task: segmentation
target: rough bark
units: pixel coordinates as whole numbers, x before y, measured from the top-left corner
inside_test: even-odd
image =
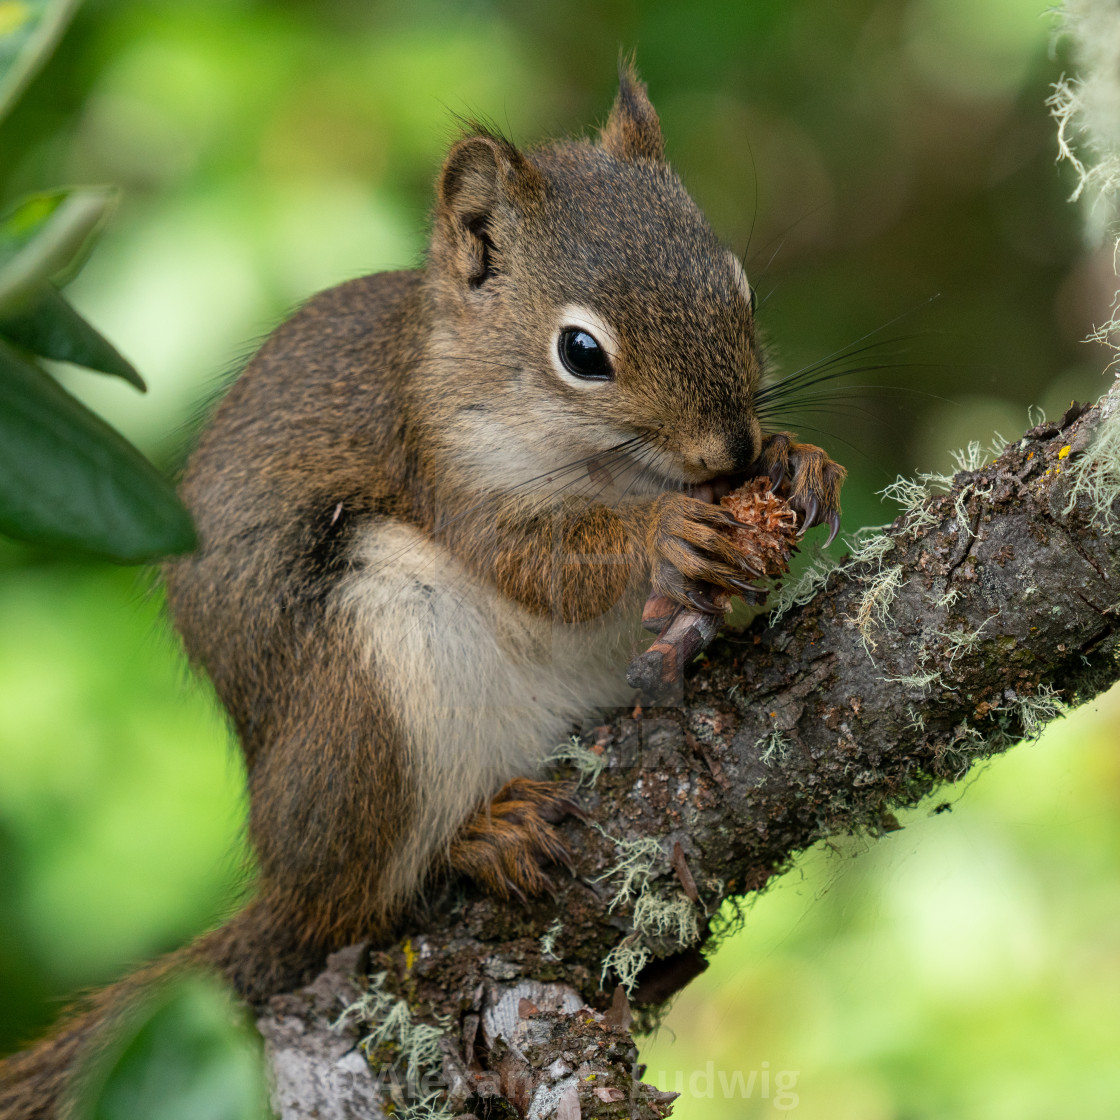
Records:
[[[1072,488],[1090,446],[1119,398],[1116,389],[1096,407],[1031,430],[982,470],[958,472],[949,491],[903,513],[861,562],[843,564],[814,599],[768,628],[765,621],[716,641],[688,679],[676,705],[639,708],[583,732],[581,745],[606,766],[593,782],[586,772],[576,798],[587,818],[563,824],[574,867],[554,872],[555,891],[529,905],[503,904],[455,884],[391,946],[343,955],[309,990],[276,999],[261,1022],[283,1091],[278,1101],[285,1117],[378,1115],[355,1046],[372,1029],[355,1010],[340,1029],[329,1025],[354,998],[353,973],[379,976],[365,1004],[367,1020],[381,1025],[368,1049],[383,1100],[413,1109],[436,1086],[447,1090],[438,1107],[485,1117],[664,1116],[673,1097],[641,1083],[631,1031],[631,1004],[638,1024],[702,969],[721,932],[720,904],[761,888],[802,850],[825,836],[897,829],[894,811],[963,776],[975,762],[1034,735],[1059,706],[1086,702],[1120,676],[1117,653],[1120,547],[1099,504]]]

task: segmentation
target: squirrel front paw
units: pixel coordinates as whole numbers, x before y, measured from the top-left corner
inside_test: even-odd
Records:
[[[569,787],[564,783],[518,778],[507,783],[488,804],[465,824],[451,845],[450,862],[454,870],[473,879],[491,893],[503,898],[514,897],[522,901],[549,888],[552,884],[540,866],[542,862],[561,863],[570,867],[567,850],[553,827],[554,823],[578,809],[568,799]]]
[[[647,534],[653,593],[681,606],[709,614],[722,614],[727,606],[712,599],[713,589],[735,594],[754,592],[751,582],[764,574],[754,569],[730,538],[726,528],[740,524],[725,509],[680,492],[669,492],[659,496],[655,503]]]
[[[829,544],[835,538],[840,526],[840,490],[847,474],[846,469],[831,459],[823,449],[811,444],[796,443],[792,433],[774,433],[764,440],[760,454],[750,470],[752,476],[769,476],[772,490],[780,493],[798,513],[801,533],[819,524],[827,523],[830,527]]]

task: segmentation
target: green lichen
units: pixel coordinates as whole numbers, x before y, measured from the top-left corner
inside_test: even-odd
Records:
[[[1099,527],[1109,532],[1115,531],[1119,521],[1113,509],[1120,498],[1120,411],[1112,409],[1101,420],[1092,443],[1069,470],[1073,480],[1064,512],[1068,514],[1079,504],[1088,505],[1092,519]]]
[[[848,618],[856,625],[862,643],[869,655],[878,647],[873,635],[875,628],[883,628],[891,621],[890,608],[902,585],[903,569],[901,565],[894,565],[877,573],[866,581],[866,585],[859,599],[855,615]]]
[[[938,608],[947,610],[957,601],[961,594],[959,589],[954,588],[948,590],[936,600],[935,605]]]
[[[563,923],[558,917],[551,924],[540,938],[539,943],[542,954],[546,956],[550,956],[559,959],[555,953],[555,948],[557,940],[563,929]]]
[[[627,994],[633,994],[636,987],[639,975],[652,958],[652,952],[637,935],[632,935],[612,948],[603,960],[600,979],[601,984],[605,984],[609,972],[613,971]]]
[[[583,745],[578,736],[574,735],[550,757],[549,762],[569,763],[579,774],[578,782],[579,786],[594,787],[598,779],[607,766],[608,762],[605,752],[598,753]]]
[[[445,1030],[429,1024],[415,1021],[407,1003],[397,998],[385,989],[386,972],[370,977],[367,989],[356,1001],[345,1008],[332,1026],[336,1031],[352,1021],[368,1029],[368,1033],[358,1043],[371,1061],[379,1051],[388,1048],[393,1052],[396,1062],[403,1066],[408,1084],[415,1085],[424,1074],[440,1072],[442,1065],[441,1041],[445,1036]],[[427,1093],[418,1101],[398,1103],[397,1114],[404,1120],[434,1120],[451,1115],[441,1106],[442,1092]]]
[[[659,896],[647,890],[638,899],[635,905],[632,919],[635,930],[646,940],[668,940],[677,949],[695,944],[699,939],[701,933],[697,907],[682,892],[667,898]]]
[[[608,952],[601,965],[601,979],[605,982],[608,973],[613,970],[626,991],[632,994],[642,969],[654,958],[696,943],[701,936],[701,913],[698,907],[683,894],[661,895],[653,887],[653,879],[665,870],[667,864],[661,842],[649,837],[628,841],[611,837],[600,826],[599,831],[616,845],[621,858],[596,882],[617,877],[614,893],[608,906],[608,913],[632,901],[632,932]]]
[[[1046,684],[1040,684],[1033,696],[1018,696],[1013,709],[1027,740],[1037,739],[1047,724],[1067,711],[1067,707],[1053,687]]]
[[[810,546],[809,561],[797,580],[783,582],[770,600],[770,614],[767,622],[772,626],[794,607],[806,605],[824,588],[831,574],[839,569],[839,564],[814,541]]]
[[[631,841],[610,836],[605,830],[599,827],[600,833],[615,844],[620,856],[619,861],[594,881],[599,882],[618,876],[618,881],[607,911],[612,913],[617,907],[626,905],[638,897],[665,865],[666,861],[660,841],[650,836]]]
[[[775,727],[769,733],[758,740],[755,745],[755,749],[760,751],[759,760],[768,767],[772,766],[788,757],[790,744],[787,738]]]
[[[942,674],[934,669],[909,675],[894,677],[886,677],[880,678],[886,683],[893,683],[916,689],[924,689],[935,683],[942,681]]]

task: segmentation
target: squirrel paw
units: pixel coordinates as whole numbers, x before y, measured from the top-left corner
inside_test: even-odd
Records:
[[[551,887],[551,881],[541,868],[541,862],[561,863],[571,869],[567,851],[552,826],[566,815],[580,811],[566,796],[570,789],[565,783],[516,778],[507,783],[482,810],[465,824],[452,844],[449,861],[454,870],[475,880],[491,893],[503,898],[514,897],[523,902]]]
[[[847,473],[845,468],[833,461],[824,450],[814,445],[795,442],[791,433],[775,433],[764,440],[760,455],[750,469],[754,477],[769,475],[772,490],[778,491],[799,514],[801,534],[818,524],[827,523],[830,527],[829,544],[835,538],[840,526],[840,490]]]
[[[653,594],[702,613],[722,615],[727,607],[711,597],[714,589],[733,594],[752,592],[751,582],[764,574],[753,569],[726,533],[726,527],[740,524],[725,509],[680,492],[668,492],[656,500],[647,536]]]

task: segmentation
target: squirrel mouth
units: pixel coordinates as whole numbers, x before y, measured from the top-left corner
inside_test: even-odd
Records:
[[[688,495],[702,501],[710,503],[716,503],[723,497],[742,484],[747,478],[746,472],[739,472],[735,474],[720,475],[700,483],[687,485],[683,488]]]

